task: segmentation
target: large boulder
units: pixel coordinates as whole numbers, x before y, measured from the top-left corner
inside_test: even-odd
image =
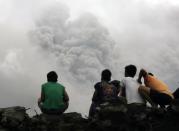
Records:
[[[98,130],[104,131],[108,131],[112,130],[117,131],[150,131],[152,130],[152,126],[150,123],[148,115],[150,114],[151,110],[152,109],[148,108],[144,105],[136,103],[131,104],[127,104],[126,102],[119,101],[121,102],[113,103],[105,103],[100,107],[99,111],[93,121],[92,126],[89,127],[93,130],[99,131]]]
[[[83,131],[85,126],[87,125],[87,122],[88,120],[82,117],[81,114],[74,112],[70,112],[72,113],[65,113],[61,115],[53,115],[43,114],[35,116],[31,119],[31,130],[36,131]]]

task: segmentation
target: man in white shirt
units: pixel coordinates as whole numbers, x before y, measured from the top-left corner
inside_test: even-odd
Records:
[[[140,86],[140,85],[134,77],[135,77],[137,70],[136,66],[132,65],[129,65],[125,67],[125,77],[121,82],[121,87],[122,87],[120,92],[120,96],[126,97],[127,101],[128,104],[135,103],[139,103],[144,104],[145,102],[141,96],[140,95],[138,91],[138,89]]]

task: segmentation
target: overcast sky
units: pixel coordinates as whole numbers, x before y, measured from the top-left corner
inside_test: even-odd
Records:
[[[31,113],[34,109],[38,110],[36,102],[40,94],[41,84],[46,82],[46,75],[49,71],[54,70],[59,74],[59,80],[66,88],[69,93],[70,99],[70,106],[68,111],[80,111],[83,115],[87,115],[93,91],[93,86],[95,82],[100,81],[100,74],[103,69],[110,68],[113,74],[113,79],[121,80],[123,76],[124,68],[127,64],[134,64],[139,68],[145,68],[167,83],[173,92],[178,87],[179,83],[178,77],[179,65],[178,59],[179,57],[179,40],[178,36],[179,32],[179,2],[176,0],[74,0],[0,0],[0,66],[0,107],[18,105],[32,108]]]

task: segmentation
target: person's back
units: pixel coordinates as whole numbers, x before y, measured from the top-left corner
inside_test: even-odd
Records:
[[[171,96],[172,98],[173,96],[170,90],[169,91],[169,87],[162,81],[151,75],[147,74],[145,78],[144,76],[144,81],[146,86],[151,88],[152,89],[157,91],[161,93],[165,93]]]
[[[50,114],[62,114],[68,107],[69,102],[69,98],[64,86],[58,83],[57,84],[58,75],[53,71],[52,71],[47,74],[47,82],[43,84],[42,85],[41,92],[41,96],[38,102],[39,107],[43,113]]]
[[[117,99],[117,94],[118,96],[117,89],[114,85],[110,84],[112,83],[108,83],[104,82],[106,83],[101,83],[103,97],[102,98],[102,102],[113,101],[116,99]]]
[[[64,86],[61,85],[61,84],[53,82],[48,82],[42,85],[42,89],[44,93],[45,99],[42,106],[44,107],[42,108],[51,109],[56,109],[63,108],[64,106],[63,95],[64,97]]]
[[[101,82],[96,83],[94,87],[95,89],[95,91],[92,98],[92,103],[90,107],[89,113],[89,117],[93,117],[96,112],[96,107],[97,107],[106,100],[106,97],[108,100],[109,96],[111,98],[110,92],[112,92],[116,90],[112,86],[112,88],[109,86],[109,89],[108,86],[107,87],[107,88],[103,85],[111,85],[110,84],[111,76],[112,74],[110,70],[106,69],[102,71],[101,76]],[[117,89],[116,91],[116,97],[117,95]],[[114,94],[112,93],[111,93],[112,95]],[[106,93],[105,91],[106,89]]]
[[[110,83],[106,81],[103,81],[96,83],[94,87],[95,88],[95,92],[93,96],[92,101],[99,105],[100,104],[106,101],[107,100],[111,99],[115,99],[117,96],[118,92],[116,87]]]
[[[125,96],[123,97],[126,97],[127,101],[128,104],[135,103],[144,103],[144,101],[142,97],[140,95],[138,91],[138,89],[140,85],[134,77],[136,73],[137,69],[134,65],[129,65],[125,67],[125,77],[121,82],[121,94],[125,94]],[[125,93],[124,92],[125,90]]]
[[[151,105],[153,107],[158,107],[159,104],[161,106],[159,107],[165,108],[166,105],[170,105],[174,97],[173,96],[173,95],[169,89],[169,88],[164,82],[160,80],[155,77],[154,76],[152,73],[148,73],[146,70],[142,69],[141,69],[139,74],[138,81],[138,82],[142,84],[142,83],[141,79],[144,78],[144,82],[145,86],[140,86],[139,89],[140,94],[142,95],[144,99],[148,101]]]
[[[120,86],[125,87],[126,96],[127,102],[128,104],[135,103],[144,103],[144,101],[138,92],[138,89],[140,85],[136,80],[135,78],[130,77],[126,77],[122,80],[121,84],[123,84]]]

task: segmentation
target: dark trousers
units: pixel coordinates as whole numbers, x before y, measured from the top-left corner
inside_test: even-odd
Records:
[[[170,105],[173,99],[172,98],[170,95],[164,93],[160,93],[157,91],[151,89],[150,92],[150,97],[154,103],[158,104],[162,107],[165,107],[165,105]]]
[[[63,114],[68,107],[68,104],[64,104],[66,105],[62,108],[58,109],[49,109],[43,108],[41,104],[39,104],[39,107],[42,113],[47,114],[55,115],[59,115]]]
[[[94,102],[93,101],[90,107],[89,113],[89,117],[94,117],[95,114],[97,110],[96,109],[97,106],[98,108],[99,104],[97,104]]]

